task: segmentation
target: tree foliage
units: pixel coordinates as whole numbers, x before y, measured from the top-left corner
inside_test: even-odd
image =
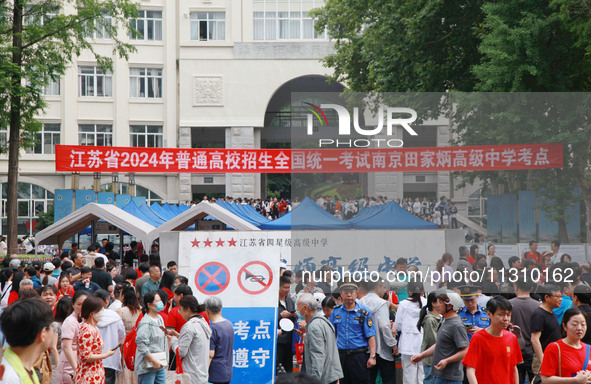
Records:
[[[327,0],[325,6],[315,11],[319,31],[326,29],[335,44],[335,51],[325,59],[325,64],[335,70],[332,79],[346,83],[349,92],[391,92],[400,91],[437,92],[460,91],[481,93],[451,94],[449,103],[443,102],[437,105],[436,112],[448,115],[451,104],[459,106],[451,114],[455,145],[507,144],[557,142],[564,143],[564,168],[559,170],[539,170],[492,172],[464,172],[459,175],[465,183],[479,182],[494,192],[515,192],[521,189],[537,190],[543,198],[542,208],[565,229],[566,210],[578,197],[573,195],[574,186],[579,187],[588,212],[587,226],[591,225],[591,176],[588,171],[591,160],[591,130],[589,126],[589,96],[565,93],[589,91],[591,77],[591,0],[511,0],[491,2],[479,1],[411,0]],[[482,94],[482,92],[565,92],[560,94],[515,94]],[[417,106],[417,95],[406,98]],[[423,118],[433,117],[434,112],[423,113]],[[426,102],[418,102],[419,112]]]
[[[112,54],[126,57],[134,48],[120,39],[120,32],[128,33],[128,19],[137,15],[137,4],[131,0],[12,0],[0,2],[0,95],[0,126],[9,126],[9,138],[8,142],[9,158],[7,207],[8,225],[8,245],[11,251],[16,250],[17,221],[16,207],[17,203],[18,166],[19,152],[22,145],[30,146],[40,125],[36,119],[46,106],[43,100],[43,88],[52,80],[57,82],[75,58],[85,52],[93,54],[99,66],[104,70],[110,69],[113,57],[101,56],[92,43],[92,36],[96,33],[102,33],[110,36],[112,43]]]
[[[371,91],[382,92],[443,92],[449,90],[472,91],[475,81],[470,69],[479,62],[480,54],[477,49],[483,15],[481,9],[484,0],[328,0],[323,8],[315,10],[313,14],[318,18],[317,31],[326,30],[335,43],[335,52],[324,59],[325,64],[335,70],[332,79],[346,83],[350,91],[361,92]]]

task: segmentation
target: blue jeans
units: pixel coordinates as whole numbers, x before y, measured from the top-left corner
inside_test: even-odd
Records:
[[[138,378],[138,384],[166,384],[166,368],[164,367],[158,370],[139,375]]]
[[[432,370],[432,366],[427,365],[423,365],[424,375],[424,377],[423,384],[435,384],[435,382],[436,378],[431,374]]]
[[[462,384],[462,381],[456,381],[445,379],[440,378],[436,377],[435,380],[435,384]]]

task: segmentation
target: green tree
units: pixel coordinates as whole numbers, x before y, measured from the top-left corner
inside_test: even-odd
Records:
[[[560,238],[565,243],[568,239],[566,229],[567,209],[578,197],[573,195],[574,186],[580,186],[588,214],[591,210],[591,190],[585,182],[587,174],[586,169],[590,161],[591,127],[588,123],[588,111],[591,99],[587,94],[549,93],[521,94],[468,95],[462,98],[463,102],[480,99],[475,104],[467,103],[459,108],[463,117],[455,117],[456,143],[474,144],[507,144],[553,142],[564,143],[564,169],[499,172],[474,172],[461,175],[471,182],[478,178],[490,183],[497,192],[501,189],[512,191],[523,189],[537,190],[543,198],[542,208],[551,219],[558,222]],[[542,1],[513,0],[487,3],[482,6],[485,16],[479,49],[482,55],[481,62],[472,69],[476,79],[475,91],[488,92],[580,92],[590,89],[591,67],[586,45],[577,33],[588,20],[576,19],[569,16],[573,6],[582,2],[578,0]]]
[[[36,117],[44,110],[43,89],[51,80],[58,80],[75,57],[85,51],[90,51],[95,57],[99,66],[104,70],[110,69],[113,58],[99,55],[94,49],[91,37],[97,32],[102,31],[111,37],[113,44],[113,54],[127,58],[128,53],[133,50],[132,46],[121,41],[118,36],[120,31],[128,33],[128,19],[137,15],[137,4],[131,0],[78,0],[74,1],[60,0],[13,0],[0,2],[0,54],[0,126],[9,126],[8,152],[9,156],[7,207],[8,226],[7,235],[9,252],[17,252],[17,196],[19,153],[21,145],[30,145],[39,127]]]
[[[41,212],[38,214],[38,218],[37,223],[35,227],[36,228],[34,229],[39,231],[44,229],[48,227],[54,223],[54,205],[52,204],[48,206],[47,212]]]
[[[335,52],[324,59],[326,65],[334,69],[333,80],[345,83],[351,91],[358,92],[374,91],[379,92],[444,92],[449,90],[472,91],[475,80],[470,68],[479,62],[480,54],[477,49],[479,42],[478,34],[482,21],[481,6],[485,0],[327,0],[324,7],[314,10],[313,15],[318,18],[317,31],[326,30],[335,43]]]

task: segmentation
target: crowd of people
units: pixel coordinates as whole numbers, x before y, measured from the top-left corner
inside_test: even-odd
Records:
[[[162,266],[158,254],[140,254],[137,269],[126,263],[120,271],[115,262],[98,252],[100,245],[96,244],[90,247],[87,255],[76,249],[42,265],[38,261],[24,266],[19,258],[6,258],[0,274],[0,327],[2,331],[0,338],[4,346],[0,379],[1,383],[62,384],[116,384],[165,384],[170,371],[187,376],[190,383],[229,383],[232,378],[232,368],[234,331],[231,322],[222,317],[222,301],[216,297],[208,297],[202,305],[194,295],[186,277],[179,275],[175,261]],[[85,264],[91,260],[95,265],[91,268]]]
[[[553,241],[551,251],[539,254],[535,240],[526,253],[509,259],[508,266],[495,253],[494,245],[488,246],[487,255],[478,253],[478,246],[459,247],[457,263],[451,254],[445,253],[436,265],[442,279],[431,282],[437,289],[427,293],[423,283],[411,277],[393,285],[384,281],[330,281],[330,267],[324,266],[314,274],[295,273],[283,267],[280,271],[276,355],[277,383],[299,382],[306,383],[394,383],[401,373],[404,384],[433,383],[479,383],[570,382],[591,382],[591,372],[587,370],[591,332],[586,326],[591,312],[591,265],[573,263],[569,256],[560,252],[560,242]],[[193,294],[186,277],[179,275],[176,263],[161,264],[157,247],[152,247],[148,256],[137,243],[125,254],[123,268],[119,269],[107,241],[89,246],[87,255],[75,248],[50,262],[25,265],[17,258],[6,257],[0,276],[0,337],[4,345],[2,383],[82,383],[165,383],[169,374],[181,366],[191,383],[229,383],[232,379],[234,327],[222,314],[222,301],[211,296],[201,304]],[[300,374],[292,375],[298,342],[304,344]],[[455,271],[477,271],[480,279],[448,279]],[[399,258],[394,267],[397,272],[418,271],[404,258]],[[397,356],[401,362],[402,369],[395,368]],[[286,328],[285,319],[294,325]]]
[[[458,228],[457,214],[458,210],[454,203],[443,195],[439,200],[422,197],[408,198],[392,200],[410,213],[424,220],[435,223],[441,228]],[[375,206],[381,206],[389,202],[387,198],[382,196],[373,197],[365,196],[354,198],[339,199],[335,196],[318,196],[315,201],[318,205],[332,215],[342,220],[351,219],[363,209]],[[228,196],[219,198],[222,201],[232,203],[250,205],[258,212],[271,219],[276,219],[281,217],[297,206],[301,202],[297,196],[293,201],[288,198],[270,198],[266,199],[242,198],[233,198]],[[217,202],[217,199],[204,196],[202,201]]]
[[[573,263],[568,255],[560,253],[558,240],[552,243],[552,251],[537,253],[537,242],[531,241],[529,251],[510,259],[510,265],[504,265],[491,244],[486,255],[477,254],[478,246],[460,247],[457,264],[451,254],[445,253],[438,264],[439,271],[477,271],[480,278],[476,280],[443,280],[431,282],[438,288],[426,294],[423,282],[412,279],[412,273],[405,284],[390,285],[383,281],[340,282],[336,286],[330,281],[323,280],[323,269],[307,278],[300,272],[282,271],[278,313],[280,319],[289,318],[295,323],[294,337],[304,336],[304,372],[313,378],[309,383],[376,383],[379,376],[384,384],[396,383],[396,374],[401,374],[403,384],[442,383],[586,383],[591,382],[591,372],[588,368],[591,331],[587,326],[591,312],[591,265]],[[290,372],[291,335],[284,331],[278,340],[278,364]],[[399,272],[415,270],[404,258],[399,258],[394,268]],[[395,369],[395,359],[399,355],[402,369]],[[500,270],[511,271],[511,279]],[[545,268],[548,274],[538,273]]]

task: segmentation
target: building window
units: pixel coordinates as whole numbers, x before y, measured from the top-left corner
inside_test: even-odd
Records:
[[[151,11],[143,10],[138,12],[138,19],[130,19],[130,24],[132,28],[130,35],[130,39],[137,40],[143,40],[162,41],[162,11]]]
[[[36,228],[39,212],[47,212],[49,207],[53,205],[54,195],[51,191],[45,189],[37,185],[19,182],[17,190],[17,212],[18,217],[17,220],[18,224],[17,229],[19,236],[27,234],[31,235],[39,231]],[[1,204],[3,208],[1,213],[2,219],[0,223],[0,233],[6,233],[7,225],[6,205],[8,188],[6,183],[2,183],[0,187]]]
[[[214,40],[225,40],[225,12],[195,12],[191,14],[191,40],[207,41]]]
[[[318,0],[307,1],[297,0],[254,0],[254,7],[253,19],[254,27],[254,40],[279,40],[326,39],[326,33],[319,34],[314,31],[315,21],[309,15],[309,11],[315,8],[322,6],[324,3]]]
[[[44,123],[42,127],[41,131],[35,133],[35,143],[34,147],[26,149],[26,153],[33,154],[55,154],[55,145],[60,145],[60,132],[61,128],[60,124],[52,123]]]
[[[4,153],[8,148],[8,128],[0,128],[0,153]]]
[[[130,68],[130,97],[137,98],[162,98],[162,69],[154,68]]]
[[[79,144],[82,145],[105,146],[112,146],[112,125],[102,124],[79,124]]]
[[[43,86],[42,93],[45,96],[60,96],[61,94],[61,81],[58,77],[58,80],[55,81],[50,79],[47,85]]]
[[[23,22],[24,26],[44,26],[50,23],[55,17],[59,15],[60,8],[46,3],[46,4],[38,3],[40,4],[31,5],[27,8],[24,14]]]
[[[109,72],[104,74],[99,67],[93,66],[79,66],[79,96],[86,97],[112,97],[112,74]]]
[[[94,39],[111,39],[111,35],[107,29],[106,25],[112,25],[112,19],[109,14],[105,14],[99,18],[101,19],[96,19],[89,21],[93,27],[92,32],[88,34],[88,37]]]
[[[146,197],[146,204],[150,205],[154,203],[162,204],[162,199],[159,195],[152,191],[146,188],[136,184],[135,189],[135,196],[131,197]],[[118,182],[118,190],[116,193],[121,195],[126,195],[130,193],[130,187],[128,183],[124,182]],[[113,192],[113,183],[101,184],[101,192]]]
[[[468,218],[479,225],[486,227],[487,217],[487,198],[481,194],[483,190],[479,189],[470,195],[469,194],[468,205]]]
[[[132,147],[163,147],[163,126],[143,125],[130,125],[130,142]]]

